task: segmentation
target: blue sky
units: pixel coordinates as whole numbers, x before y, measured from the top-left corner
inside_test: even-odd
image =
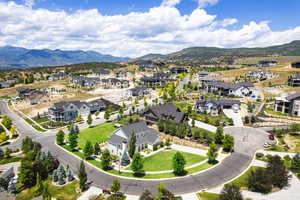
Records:
[[[289,42],[300,38],[300,0],[294,0],[109,0],[18,0],[12,1],[0,0],[0,46],[5,45],[22,46],[28,48],[50,48],[94,50],[99,52],[122,56],[136,57],[148,53],[168,53],[192,46],[217,46],[221,47],[258,46],[266,46]]]

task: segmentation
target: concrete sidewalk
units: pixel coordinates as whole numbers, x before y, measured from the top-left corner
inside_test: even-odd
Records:
[[[231,118],[233,120],[234,126],[236,126],[240,127],[244,126],[242,119],[241,113],[240,112],[236,113],[231,109],[223,109],[224,114],[229,118]]]
[[[216,132],[217,129],[218,128],[212,125],[201,122],[197,120],[195,120],[195,126],[199,128],[201,128],[207,130],[211,132]],[[189,125],[192,125],[192,119],[189,119]]]

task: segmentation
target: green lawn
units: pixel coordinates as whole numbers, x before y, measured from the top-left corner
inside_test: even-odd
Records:
[[[80,195],[80,193],[76,192],[76,187],[78,187],[78,181],[75,181],[66,185],[62,186],[55,186],[51,184],[51,179],[49,178],[48,180],[44,181],[44,184],[47,184],[49,188],[49,192],[53,198],[65,200],[76,200]],[[26,200],[33,199],[34,197],[34,187],[32,187],[32,188],[24,190],[16,195],[16,200]]]
[[[24,120],[28,123],[35,129],[40,132],[45,132],[48,130],[43,129],[39,126],[34,123],[31,119],[25,117]]]
[[[230,184],[233,184],[238,186],[242,189],[247,189],[247,180],[252,171],[256,170],[257,169],[262,167],[252,166],[246,171],[246,172],[236,179],[230,182]]]
[[[219,200],[220,195],[218,194],[211,193],[207,192],[201,192],[203,193],[199,193],[197,194],[200,200]]]
[[[86,141],[91,141],[93,144],[97,142],[106,142],[116,129],[114,126],[114,123],[110,122],[112,123],[105,123],[94,127],[88,128],[80,132],[78,140],[78,143],[79,147],[83,149],[85,145]]]
[[[118,170],[112,169],[113,170],[109,170],[106,172],[120,176],[136,178],[147,179],[156,179],[169,178],[173,178],[177,176],[173,173],[152,174],[144,174],[143,176],[139,177],[134,176],[134,174],[129,172],[120,172],[119,174]],[[190,169],[186,169],[187,173],[186,175],[190,175],[195,173],[200,172],[209,168],[213,166],[213,165],[206,163],[203,164],[199,166],[195,167],[194,167]],[[103,168],[100,161],[95,160],[87,160],[89,163],[100,169],[104,169]],[[76,152],[72,152],[73,153],[79,157],[83,159],[84,157],[83,153],[78,151],[74,151]],[[68,145],[61,146],[71,152],[70,148],[69,147]]]
[[[175,150],[172,150],[168,151],[161,151],[151,156],[145,158],[144,161],[144,168],[142,168],[146,171],[158,171],[171,170],[172,168],[172,159],[176,152]],[[206,158],[207,157],[194,154],[187,153],[185,152],[181,152],[186,160],[186,167],[200,162],[206,159]]]
[[[8,164],[9,163],[18,162],[22,160],[22,158],[20,157],[13,157],[9,158],[5,158],[0,161],[0,165]]]

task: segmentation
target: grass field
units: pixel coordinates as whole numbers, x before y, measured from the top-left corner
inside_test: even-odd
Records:
[[[114,126],[114,123],[105,123],[94,127],[88,128],[80,132],[78,140],[78,143],[79,147],[83,149],[86,142],[87,141],[91,141],[93,145],[94,144],[97,142],[106,142],[116,129]]]
[[[256,170],[257,169],[262,167],[252,166],[246,171],[246,172],[236,179],[230,182],[230,184],[233,184],[238,186],[242,189],[248,190],[247,189],[247,180],[252,171]]]
[[[151,156],[145,158],[144,161],[144,166],[143,170],[148,171],[157,171],[172,170],[172,161],[173,157],[177,151],[173,150],[169,150],[171,151],[161,151]],[[185,166],[187,167],[200,162],[206,159],[206,158],[207,157],[194,154],[187,153],[185,152],[181,152],[184,157],[186,160],[186,164]]]
[[[201,192],[203,193],[198,193],[197,195],[200,200],[219,200],[220,195],[218,194],[211,193],[207,192]]]
[[[76,187],[78,187],[78,181],[75,181],[64,186],[55,186],[50,183],[52,182],[49,178],[48,180],[43,183],[48,185],[49,192],[53,198],[65,200],[76,200],[80,195],[80,193],[76,192]],[[16,200],[26,200],[33,199],[34,197],[34,187],[29,189],[24,190],[18,194],[16,196]]]
[[[118,170],[112,169],[110,170],[109,170],[106,172],[120,176],[135,178],[148,179],[156,179],[169,178],[173,178],[177,176],[173,173],[152,174],[145,174],[141,176],[137,177],[132,173],[128,172],[120,172],[119,174]],[[188,175],[194,174],[210,168],[214,166],[213,165],[206,163],[203,164],[186,170]],[[100,161],[95,160],[88,160],[86,161],[98,168],[101,169],[103,168]],[[76,151],[74,152],[71,153],[73,153],[79,157],[83,159],[84,159],[84,156],[82,152]],[[66,145],[65,145],[62,147],[71,152],[70,148]]]

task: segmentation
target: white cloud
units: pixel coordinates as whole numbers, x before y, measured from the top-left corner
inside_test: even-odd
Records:
[[[162,4],[160,5],[168,7],[173,7],[177,5],[182,1],[180,0],[163,0]]]
[[[94,50],[102,53],[111,54],[117,56],[128,56],[135,57],[150,53],[170,53],[187,47],[196,46],[209,46],[228,47],[251,46],[266,46],[288,42],[296,39],[300,39],[300,26],[293,29],[275,32],[271,30],[267,21],[259,22],[250,22],[237,29],[229,29],[227,28],[238,21],[234,18],[218,19],[216,15],[212,15],[208,13],[203,9],[197,7],[192,13],[185,15],[181,14],[178,9],[173,6],[161,6],[152,8],[145,12],[132,12],[125,15],[102,15],[97,9],[85,10],[79,10],[74,13],[68,13],[64,11],[52,11],[45,9],[33,9],[31,6],[19,5],[13,2],[0,3],[0,46],[7,45],[21,46],[27,48],[73,49]]]
[[[34,6],[35,3],[34,0],[24,0],[24,2],[25,6],[32,8],[30,7]]]
[[[198,4],[200,8],[205,8],[205,7],[217,4],[219,0],[198,0]]]

